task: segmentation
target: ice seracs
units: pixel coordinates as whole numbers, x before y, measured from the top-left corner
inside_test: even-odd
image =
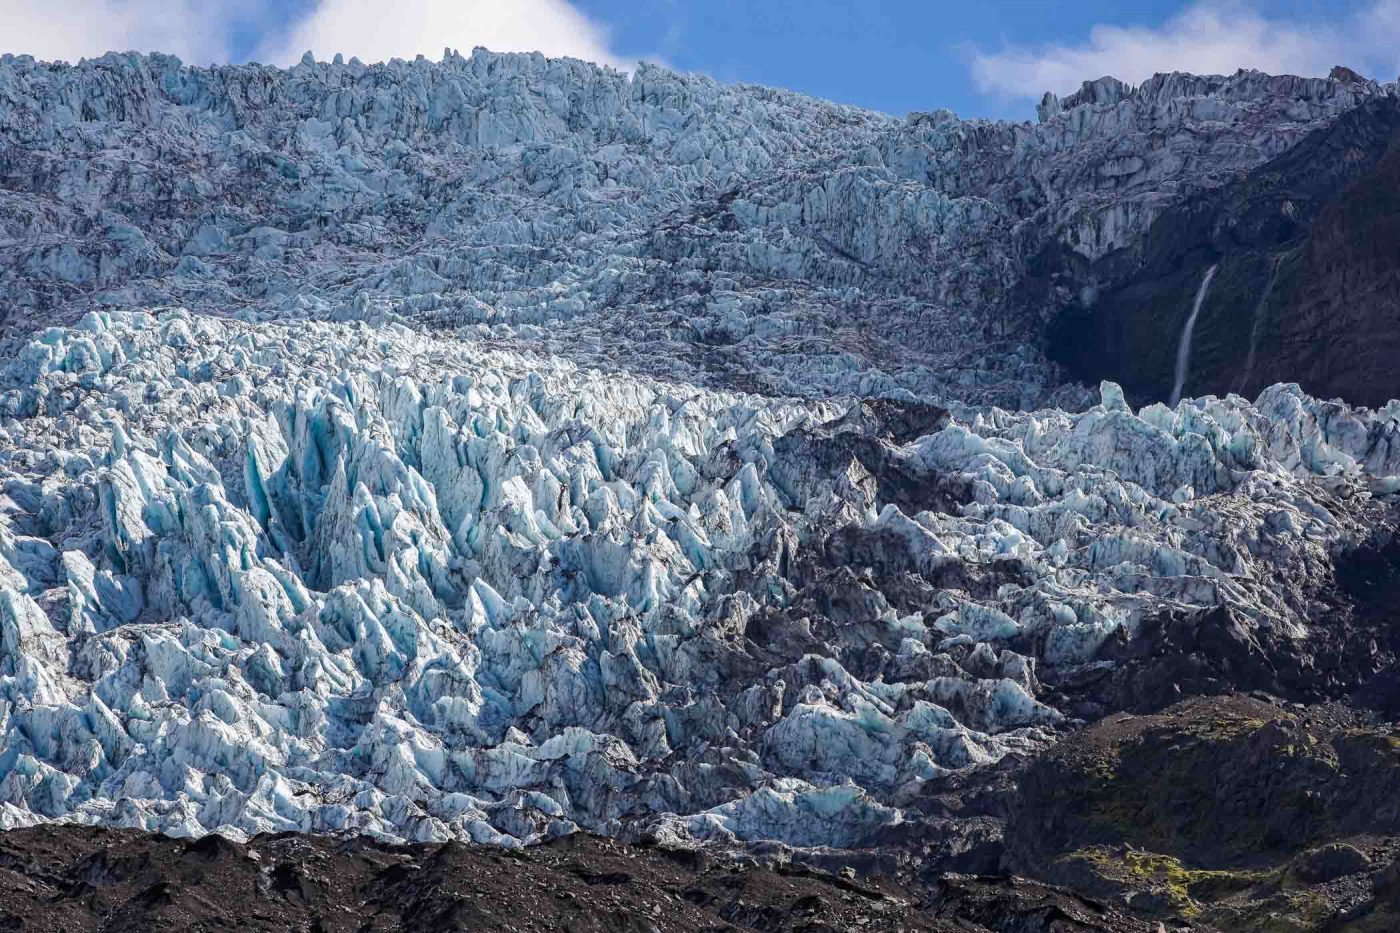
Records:
[[[462,838],[516,844],[580,826],[606,832],[846,847],[917,815],[906,807],[920,781],[1050,743],[1065,714],[1044,701],[1037,670],[1089,662],[1106,636],[1166,607],[1228,604],[1259,625],[1298,629],[1329,551],[1366,534],[1365,503],[1397,486],[1397,410],[1355,411],[1276,386],[1253,405],[1235,397],[1129,410],[1113,386],[1085,413],[981,411],[969,420],[847,402],[804,402],[720,392],[606,372],[383,324],[255,325],[172,311],[98,313],[37,335],[2,370],[0,475],[0,655],[4,824],[59,818],[172,832],[364,831],[401,839]]]
[[[1095,260],[1134,241],[1163,210],[1198,188],[1221,184],[1283,152],[1313,130],[1393,86],[1243,73],[1227,76],[1160,75],[1133,89],[1106,78],[1045,109],[1040,124],[961,120],[945,110],[897,118],[766,88],[732,85],[643,64],[631,75],[577,61],[475,50],[470,56],[366,66],[355,61],[192,68],[169,56],[109,55],[72,66],[0,57],[0,141],[9,155],[0,203],[0,326],[12,332],[77,320],[89,310],[174,306],[251,319],[398,319],[590,365],[716,387],[805,396],[917,397],[1018,408],[1094,401],[1062,380],[1037,347],[1042,319],[1067,296],[1017,292],[1030,261],[1049,248]]]

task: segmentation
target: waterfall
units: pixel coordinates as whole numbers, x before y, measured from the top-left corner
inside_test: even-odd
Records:
[[[1246,362],[1238,381],[1236,391],[1243,393],[1252,376],[1256,358],[1257,345],[1267,304],[1272,294],[1280,263],[1286,254],[1280,254],[1272,257],[1267,283],[1253,314],[1250,338]]]
[[[1219,265],[1213,265],[1207,270],[1196,295],[1192,311],[1182,331],[1177,353],[1174,384],[1170,404],[1175,407],[1180,400],[1189,368],[1193,334],[1197,319],[1212,280]]]

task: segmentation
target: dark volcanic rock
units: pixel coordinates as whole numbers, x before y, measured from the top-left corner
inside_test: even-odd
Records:
[[[1057,316],[1049,329],[1050,354],[1083,380],[1117,380],[1132,400],[1166,400],[1172,390],[1176,350],[1195,295],[1209,267],[1218,266],[1197,321],[1185,395],[1241,393],[1251,397],[1273,382],[1298,382],[1308,393],[1376,406],[1400,394],[1400,370],[1392,363],[1400,349],[1400,152],[1394,147],[1400,130],[1400,102],[1388,97],[1366,103],[1240,180],[1187,200],[1163,213],[1138,243],[1089,264],[1063,249],[1045,253],[1032,264],[1028,295],[1038,281],[1071,284],[1080,301]]]
[[[635,846],[579,834],[522,851],[456,844],[392,846],[368,840],[293,835],[261,836],[241,845],[212,834],[194,842],[130,831],[51,825],[0,834],[0,929],[30,931],[264,930],[269,931],[508,931],[545,930],[686,933],[733,930],[782,931],[1033,931],[1043,933],[1149,933],[1156,926],[1051,886],[1019,879],[951,876],[931,892],[917,893],[880,881],[780,864],[768,867],[698,852]]]

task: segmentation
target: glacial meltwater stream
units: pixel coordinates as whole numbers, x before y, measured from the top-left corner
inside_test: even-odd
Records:
[[[1235,391],[1244,394],[1253,375],[1257,352],[1258,342],[1266,313],[1268,301],[1272,295],[1280,264],[1287,254],[1278,254],[1271,261],[1269,274],[1263,291],[1252,316],[1249,346],[1245,364],[1239,376]]]
[[[1174,384],[1170,402],[1173,407],[1177,405],[1181,398],[1185,381],[1189,368],[1193,335],[1197,319],[1218,266],[1213,264],[1207,271],[1196,294],[1192,311],[1183,329],[1178,348],[1176,360]]]

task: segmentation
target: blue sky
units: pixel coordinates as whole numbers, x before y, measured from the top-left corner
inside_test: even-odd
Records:
[[[617,48],[654,49],[677,68],[706,72],[724,80],[742,80],[791,88],[826,98],[899,113],[944,107],[969,115],[1027,115],[1034,111],[1029,102],[998,100],[978,90],[971,78],[968,59],[978,50],[1051,40],[1074,41],[1099,22],[1146,23],[1161,21],[1183,5],[1179,0],[1142,0],[1132,3],[1085,0],[1072,4],[1021,0],[976,0],[956,3],[912,0],[764,0],[709,0],[700,3],[687,0],[641,4],[620,0],[582,0],[577,4],[601,21],[613,24]]]
[[[762,0],[674,0],[640,4],[629,0],[581,0],[576,4],[594,18],[611,26],[614,46],[619,49],[652,49],[680,69],[703,71],[725,80],[745,80],[797,89],[823,97],[899,113],[945,107],[967,115],[1030,117],[1034,91],[1013,92],[979,86],[972,67],[978,56],[1055,44],[1073,48],[1085,45],[1096,26],[1140,27],[1169,40],[1171,24],[1192,8],[1219,11],[1226,53],[1237,36],[1243,46],[1253,35],[1239,26],[1258,20],[1300,33],[1339,30],[1338,47],[1364,60],[1359,66],[1381,67],[1385,49],[1351,38],[1356,19],[1392,6],[1359,0],[1277,0],[1273,2],[1192,4],[1178,0],[1078,0],[1073,4],[1030,0],[923,0]],[[1239,48],[1241,60],[1258,50]],[[1388,81],[1396,76],[1394,68],[1382,77]],[[1074,80],[1100,76],[1085,73]]]
[[[769,84],[897,113],[946,107],[968,116],[1028,118],[1041,91],[1071,92],[1080,80],[1108,73],[1136,82],[1159,70],[1231,71],[1242,65],[1277,72],[1320,74],[1339,62],[1388,81],[1400,71],[1400,0],[1079,0],[1075,4],[1009,0],[426,0],[0,0],[0,21],[8,24],[0,49],[71,60],[112,48],[165,49],[193,62],[261,60],[288,64],[309,46],[323,59],[339,51],[369,61],[421,52],[436,58],[447,45],[466,51],[478,44],[502,50],[533,49],[605,61],[625,67],[642,57],[727,80]]]

